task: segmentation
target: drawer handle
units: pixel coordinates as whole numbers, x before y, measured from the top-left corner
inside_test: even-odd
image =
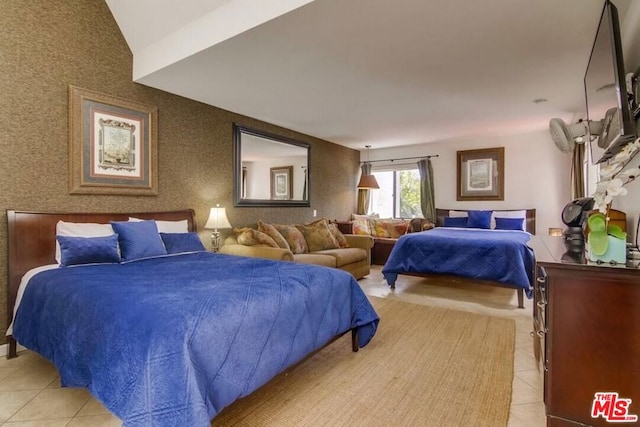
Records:
[[[547,301],[539,301],[535,304],[540,308],[544,308],[547,305]]]
[[[538,277],[537,280],[538,283],[543,284],[547,281],[546,280],[544,277]]]

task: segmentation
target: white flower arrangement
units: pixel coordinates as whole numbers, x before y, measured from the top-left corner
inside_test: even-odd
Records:
[[[593,195],[595,206],[600,212],[606,215],[609,207],[614,197],[627,195],[628,190],[623,187],[640,176],[640,167],[634,167],[629,169],[625,169],[640,149],[640,137],[633,142],[629,143],[622,148],[620,152],[610,159],[606,165],[600,168],[600,181],[596,184],[596,189]]]

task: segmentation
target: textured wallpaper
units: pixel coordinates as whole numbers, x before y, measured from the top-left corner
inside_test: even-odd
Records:
[[[317,209],[319,216],[344,219],[355,209],[355,188],[360,153],[353,150],[138,84],[132,82],[132,55],[107,6],[102,0],[51,1],[47,0],[0,0],[0,182],[0,343],[4,342],[5,320],[7,316],[7,241],[6,210],[102,212],[119,211],[163,210],[194,208],[202,239],[208,244],[208,233],[202,229],[211,206],[218,202],[226,208],[232,226],[250,225],[262,218],[270,222],[299,223],[311,221],[313,209]],[[68,191],[68,85],[73,85],[158,108],[158,147],[159,167],[158,196],[70,195]],[[280,134],[311,144],[310,208],[234,208],[232,172],[232,122]]]

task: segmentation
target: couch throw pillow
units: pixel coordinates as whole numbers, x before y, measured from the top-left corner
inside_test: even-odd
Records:
[[[275,228],[273,224],[266,223],[261,220],[257,221],[258,230],[264,233],[273,239],[278,246],[279,247],[285,249],[290,250],[290,247],[287,241],[281,233]]]
[[[389,220],[385,220],[384,225],[389,235],[388,237],[397,239],[408,232],[409,222],[408,220],[400,219],[393,219]]]
[[[279,248],[279,245],[275,241],[275,240],[265,233],[258,230],[246,227],[248,228],[244,228],[234,229],[234,233],[236,233],[238,243],[244,245],[249,246],[262,245],[271,247],[275,248]]]
[[[344,248],[349,247],[348,242],[345,236],[340,230],[337,224],[333,223],[329,223],[328,226],[329,229],[339,246],[340,248]]]
[[[293,254],[298,254],[305,253],[309,252],[307,244],[305,239],[303,235],[299,229],[294,225],[272,224],[280,233],[285,239],[289,246],[289,248]]]
[[[391,236],[387,228],[387,225],[390,219],[379,219],[375,218],[369,220],[371,235],[375,237],[389,238]]]
[[[329,229],[328,224],[328,220],[323,218],[308,224],[302,225],[296,225],[302,234],[306,242],[309,252],[313,252],[330,249],[336,249],[340,247],[338,243]]]

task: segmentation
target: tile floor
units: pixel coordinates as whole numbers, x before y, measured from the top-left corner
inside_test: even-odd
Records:
[[[542,400],[542,379],[532,352],[531,324],[532,302],[525,299],[525,309],[518,309],[515,291],[498,287],[474,285],[461,280],[447,280],[446,285],[438,284],[436,280],[400,275],[395,292],[391,291],[383,281],[379,266],[374,266],[370,275],[359,282],[368,295],[390,298],[408,302],[450,308],[515,319],[516,325],[516,341],[512,403],[508,427],[541,427],[546,425]],[[0,427],[39,427],[120,426],[120,421],[111,414],[84,389],[74,389],[60,388],[56,370],[49,362],[32,352],[25,351],[17,358],[9,360],[0,357]]]

